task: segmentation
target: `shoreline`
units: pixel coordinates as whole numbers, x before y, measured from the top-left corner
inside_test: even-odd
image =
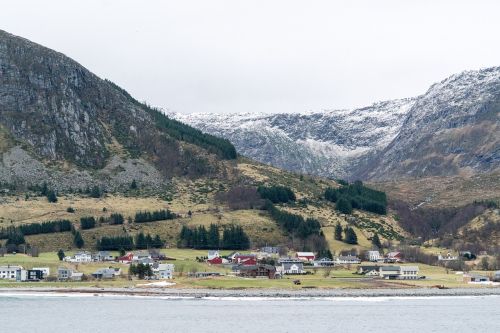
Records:
[[[150,288],[104,288],[88,287],[70,288],[35,287],[31,288],[0,288],[0,297],[7,294],[12,295],[34,294],[69,295],[116,296],[166,297],[177,298],[280,298],[284,299],[291,298],[355,298],[398,297],[429,297],[444,296],[448,297],[453,296],[500,296],[500,288],[453,288],[447,289],[425,288],[372,289],[309,289],[297,290],[275,289],[237,289],[233,290],[223,289],[200,289]]]

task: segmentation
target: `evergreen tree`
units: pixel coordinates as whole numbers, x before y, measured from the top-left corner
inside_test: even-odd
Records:
[[[48,192],[48,187],[47,182],[43,182],[40,192],[42,196],[47,196]]]
[[[352,228],[348,227],[346,230],[345,235],[345,243],[350,244],[354,244],[352,245],[358,244],[357,236],[355,232]]]
[[[372,238],[372,245],[378,249],[381,249],[382,247],[382,246],[381,242],[377,233],[376,232]]]
[[[352,206],[351,204],[346,198],[342,197],[337,201],[336,205],[336,209],[342,213],[345,214],[351,214],[352,212]]]
[[[48,190],[47,195],[46,194],[48,202],[52,203],[56,203],[58,200],[57,196],[55,192],[56,191],[50,190]]]
[[[147,247],[146,238],[142,232],[141,232],[136,236],[136,240],[135,245],[137,249],[146,249]]]
[[[130,186],[130,189],[134,190],[138,188],[137,183],[135,179],[134,178]]]
[[[219,241],[220,243],[219,236],[219,230],[217,225],[215,224],[211,224],[209,228],[208,235],[208,248],[212,249],[216,249],[219,248]]]
[[[61,261],[65,258],[65,254],[63,250],[61,249],[59,249],[57,253],[57,255],[60,261]]]
[[[93,198],[100,198],[102,196],[102,192],[98,185],[94,185],[90,191],[89,195]]]
[[[342,241],[342,228],[340,224],[341,223],[337,223],[335,227],[334,236],[335,240]]]
[[[80,225],[82,230],[91,229],[95,227],[96,223],[96,221],[94,217],[82,217],[80,220]]]
[[[84,245],[84,241],[79,231],[77,231],[74,236],[74,241],[73,239],[74,245],[78,248],[82,248]]]

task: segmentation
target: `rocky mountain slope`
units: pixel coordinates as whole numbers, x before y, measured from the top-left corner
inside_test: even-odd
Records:
[[[81,188],[97,183],[107,187],[128,186],[133,178],[146,185],[157,186],[166,183],[171,177],[180,176],[195,178],[202,176],[218,176],[227,171],[225,160],[236,159],[236,150],[228,141],[205,134],[188,126],[167,118],[160,112],[136,101],[129,94],[109,81],[101,79],[68,57],[22,38],[0,31],[0,183],[31,185],[48,180],[53,187],[64,187]]]
[[[359,160],[367,154],[383,150],[398,133],[408,111],[415,102],[415,99],[403,99],[376,103],[368,107],[352,110],[333,110],[315,113],[301,114],[177,114],[169,113],[172,117],[209,133],[229,139],[238,149],[241,154],[267,164],[302,173],[341,178],[351,176],[353,165],[357,165]]]
[[[425,94],[414,98],[376,103],[369,107],[351,110],[337,110],[303,114],[280,114],[260,115],[238,114],[221,115],[211,114],[172,115],[178,119],[210,133],[224,137],[234,143],[240,153],[266,163],[294,171],[338,178],[356,178],[376,180],[437,176],[468,175],[498,170],[500,166],[500,132],[499,128],[500,94],[500,67],[476,71],[469,71],[458,74],[432,86]]]

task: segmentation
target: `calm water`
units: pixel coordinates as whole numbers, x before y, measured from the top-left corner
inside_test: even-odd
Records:
[[[170,299],[127,297],[61,296],[12,296],[0,295],[0,332],[197,332],[299,332],[304,333],[327,332],[399,332],[500,332],[500,296],[481,297],[447,297],[419,298],[302,299],[298,300],[258,299]]]

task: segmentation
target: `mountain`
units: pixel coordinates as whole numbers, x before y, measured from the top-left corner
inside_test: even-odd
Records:
[[[227,141],[207,134],[167,117],[159,111],[138,102],[122,89],[109,81],[101,79],[65,55],[0,30],[0,183],[32,185],[46,180],[57,188],[84,188],[96,183],[106,187],[127,187],[134,178],[141,183],[156,187],[167,183],[172,177],[183,176],[194,178],[202,176],[217,176],[227,172],[227,160],[236,159],[235,147]]]
[[[350,177],[352,165],[357,165],[359,160],[369,153],[381,151],[392,141],[397,134],[409,109],[415,104],[415,99],[403,99],[377,103],[365,108],[350,110],[332,110],[323,112],[303,114],[198,114],[168,114],[179,120],[209,133],[229,139],[237,148],[240,153],[264,163],[288,170],[302,173],[339,178]]]
[[[423,95],[418,98],[408,113],[399,133],[385,149],[372,158],[368,159],[357,170],[359,177],[370,179],[411,178],[431,176],[473,175],[479,173],[487,173],[500,170],[500,66],[476,71],[467,71],[450,77],[434,85]]]
[[[262,162],[293,171],[337,178],[377,180],[436,176],[471,175],[478,173],[488,173],[498,170],[500,165],[500,133],[499,129],[500,93],[500,67],[476,71],[469,71],[454,75],[439,83],[435,84],[424,94],[415,98],[380,102],[365,108],[350,110],[334,110],[302,114],[286,114],[282,113],[261,115],[239,114],[218,115],[214,114],[170,114],[175,118],[209,133],[229,139],[237,148],[240,153]]]

